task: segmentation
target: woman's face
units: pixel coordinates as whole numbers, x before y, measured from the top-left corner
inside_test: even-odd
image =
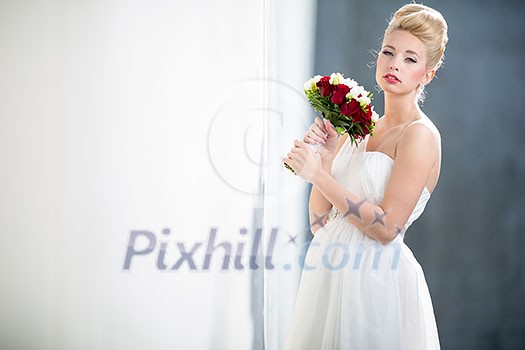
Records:
[[[414,35],[406,31],[394,31],[385,38],[382,49],[378,57],[376,68],[376,81],[383,91],[398,94],[408,94],[416,92],[419,84],[428,84],[433,77],[434,72],[426,68],[426,49],[423,43]]]

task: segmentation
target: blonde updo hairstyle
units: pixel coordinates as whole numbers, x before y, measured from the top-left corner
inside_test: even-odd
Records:
[[[406,31],[417,37],[423,43],[426,48],[426,61],[427,69],[437,71],[443,62],[445,49],[448,39],[447,30],[448,32],[448,26],[442,14],[436,10],[421,4],[412,3],[403,6],[393,15],[385,31],[383,42],[389,34],[395,31]],[[421,102],[424,97],[423,91],[425,86],[421,84],[418,88],[418,98]]]

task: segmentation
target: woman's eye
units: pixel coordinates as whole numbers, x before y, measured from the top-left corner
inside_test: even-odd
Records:
[[[411,63],[416,63],[417,61],[413,58],[409,57],[405,59]]]
[[[387,50],[385,50],[382,52],[384,55],[393,56],[393,53]]]

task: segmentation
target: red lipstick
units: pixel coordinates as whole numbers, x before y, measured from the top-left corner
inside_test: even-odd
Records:
[[[399,83],[401,82],[397,76],[391,73],[390,73],[388,74],[387,74],[383,77],[387,82],[392,83]]]

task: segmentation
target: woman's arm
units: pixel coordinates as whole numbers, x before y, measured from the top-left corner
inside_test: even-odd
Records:
[[[317,152],[320,154],[322,167],[329,174],[331,174],[332,165],[335,157],[346,140],[348,135],[344,134],[341,138],[329,121],[323,121],[321,118],[317,117],[306,133],[303,141],[308,144],[319,145]],[[309,202],[309,214],[310,228],[313,234],[326,223],[328,217],[328,213],[333,206],[331,202],[314,186],[312,186]]]
[[[437,136],[426,126],[420,123],[415,123],[406,129],[397,146],[396,159],[392,168],[383,199],[377,206],[366,201],[349,191],[336,181],[326,170],[322,168],[320,156],[316,155],[304,142],[296,141],[296,148],[292,149],[286,161],[292,167],[299,170],[298,175],[311,182],[318,191],[343,214],[343,216],[367,235],[383,244],[388,244],[396,237],[400,229],[404,227],[414,208],[424,188],[429,175],[436,160],[435,156],[439,151],[439,141]]]
[[[310,228],[312,233],[315,234],[317,230],[326,224],[328,213],[331,209],[333,205],[314,184],[311,190],[309,202],[309,214]],[[336,154],[337,154],[349,135],[346,134],[339,138],[337,147],[333,157],[327,158],[321,158],[322,166],[323,169],[326,173],[331,174],[332,164]]]

